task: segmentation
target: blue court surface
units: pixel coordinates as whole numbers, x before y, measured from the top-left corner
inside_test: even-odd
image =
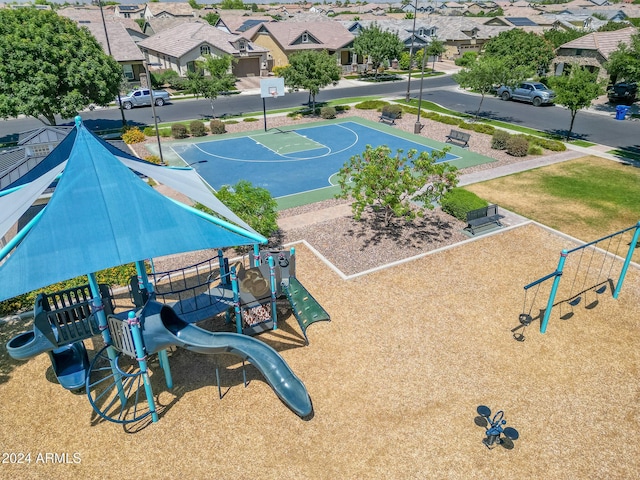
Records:
[[[418,143],[387,132],[349,121],[328,124],[303,126],[290,131],[282,132],[276,129],[265,132],[254,132],[242,137],[186,144],[174,144],[170,147],[179,157],[194,168],[216,190],[225,185],[232,185],[241,180],[249,180],[253,185],[265,188],[276,198],[315,190],[331,186],[330,178],[353,156],[364,152],[366,145],[377,146],[386,145],[395,153],[399,148],[406,152],[412,149],[430,152],[432,148],[422,143]],[[451,161],[461,157],[449,153],[441,161]]]

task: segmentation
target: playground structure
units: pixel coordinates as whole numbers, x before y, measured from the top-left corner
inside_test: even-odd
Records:
[[[164,272],[152,272],[153,284],[146,287],[139,277],[132,278],[130,284],[132,300],[140,308],[151,292],[154,299],[171,306],[182,319],[190,323],[195,323],[222,313],[226,314],[226,322],[231,323],[234,317],[236,333],[253,335],[267,330],[278,328],[277,299],[287,299],[307,344],[309,343],[306,331],[309,326],[318,321],[330,320],[330,316],[296,277],[295,262],[295,249],[285,250],[260,250],[255,244],[251,262],[243,259],[230,266],[220,249],[217,256],[191,266]]]
[[[517,440],[520,437],[518,431],[512,427],[503,427],[507,423],[504,419],[504,412],[500,409],[491,419],[491,409],[483,405],[477,406],[477,413],[481,416],[476,418],[476,424],[485,427],[486,431],[486,436],[482,441],[485,446],[490,450],[500,445],[513,447],[512,441]],[[511,440],[509,444],[505,439]]]
[[[591,291],[597,296],[605,293],[610,286],[613,299],[618,298],[629,266],[640,237],[640,221],[637,224],[590,242],[568,250],[562,250],[556,270],[524,286],[524,297],[523,310],[519,317],[520,326],[513,330],[515,340],[524,341],[523,333],[515,333],[518,329],[525,328],[532,323],[534,319],[540,318],[540,332],[545,334],[553,306],[567,304],[571,311],[565,314],[560,313],[560,318],[567,319],[573,316],[573,308],[582,302],[588,310],[597,306],[598,300],[587,304],[587,296]],[[572,254],[578,257],[569,290],[564,298],[556,302],[561,280],[565,272],[567,261]],[[549,280],[553,280],[546,304],[546,308],[542,309],[536,317],[531,316],[536,303],[536,299],[541,285]],[[619,254],[625,235],[630,236],[629,247],[624,259]],[[622,264],[614,286],[614,264],[622,259]],[[528,292],[535,287],[534,295],[527,310],[528,298]],[[582,265],[586,261],[586,268]]]
[[[258,245],[267,241],[218,201],[192,169],[160,167],[113,149],[85,129],[78,116],[75,129],[42,163],[40,177],[0,193],[3,216],[0,227],[9,229],[54,178],[59,177],[56,189],[46,207],[0,250],[0,279],[13,279],[0,282],[0,300],[86,273],[89,285],[37,297],[33,330],[17,335],[7,343],[8,354],[17,359],[27,359],[43,353],[48,353],[61,386],[74,390],[85,386],[92,407],[103,419],[122,424],[139,421],[149,416],[155,423],[158,419],[148,368],[149,355],[157,355],[168,389],[173,387],[167,347],[177,346],[203,354],[231,353],[251,362],[262,374],[279,398],[301,418],[310,419],[313,413],[311,401],[304,385],[275,350],[259,340],[237,333],[210,332],[183,320],[171,306],[156,301],[153,287],[147,276],[144,258],[152,258],[179,252],[251,244],[260,257]],[[114,314],[112,296],[107,286],[99,286],[94,271],[135,261],[138,287],[135,311]],[[211,216],[163,196],[149,187],[135,172],[158,179],[213,209],[217,214],[234,222]],[[255,305],[241,300],[243,279],[223,263],[221,280],[230,283],[237,324],[243,325],[237,318]],[[268,275],[271,285],[269,296],[254,300],[269,304],[277,292],[286,292],[295,282],[291,280],[280,290],[275,286],[276,274],[272,256],[266,254]],[[90,363],[84,341],[102,336],[105,345]],[[265,266],[247,269],[254,274],[244,276],[256,283],[258,271],[265,279]],[[207,312],[196,309],[189,321],[194,322],[207,318]],[[174,306],[184,309],[187,299],[180,299]],[[91,227],[83,225],[89,218]]]

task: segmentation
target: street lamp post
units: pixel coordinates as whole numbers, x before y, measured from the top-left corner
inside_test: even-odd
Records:
[[[98,2],[102,20],[105,36],[107,48],[109,56],[113,56],[112,55],[109,38],[107,30],[106,23],[102,6],[102,1],[100,0]],[[120,88],[118,88],[118,95],[117,93],[119,107],[121,114],[122,122],[122,126],[125,127],[126,125],[126,119],[124,113],[124,109],[122,104],[120,92]]]
[[[155,104],[155,99],[153,94],[153,90],[149,68],[149,63],[147,59],[144,62],[147,78],[147,87],[149,88],[151,105],[152,109],[152,113],[154,120],[155,129],[158,147],[159,151],[159,155],[161,163],[164,163],[160,137],[159,133],[158,124],[158,120],[156,115]]]
[[[421,110],[421,106],[423,91],[423,87],[424,75],[426,59],[427,55],[426,54],[426,47],[423,51],[423,56],[422,61],[421,72],[420,89],[418,103],[418,107],[417,120],[414,126],[414,133],[419,134],[424,126],[420,122]]]
[[[409,102],[410,100],[410,89],[412,69],[413,59],[414,55],[413,48],[414,48],[415,30],[417,14],[417,10],[418,0],[415,0],[412,33],[410,51],[409,73],[408,77],[406,97],[406,101]]]

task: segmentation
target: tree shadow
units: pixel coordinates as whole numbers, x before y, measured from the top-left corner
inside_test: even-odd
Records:
[[[442,219],[437,215],[426,213],[424,217],[418,217],[411,221],[395,217],[387,223],[384,217],[384,212],[379,210],[367,209],[363,215],[360,222],[356,222],[353,227],[345,231],[343,235],[360,240],[360,252],[370,247],[378,245],[385,241],[390,240],[405,248],[419,248],[435,242],[439,242],[451,238],[455,227],[451,221]]]

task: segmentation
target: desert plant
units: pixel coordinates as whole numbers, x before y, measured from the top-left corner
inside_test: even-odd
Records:
[[[441,207],[444,212],[460,220],[466,221],[466,212],[487,206],[488,202],[480,198],[474,193],[462,188],[454,188],[446,193],[441,200]]]
[[[148,162],[156,164],[160,164],[162,163],[160,157],[156,155],[149,155],[145,157],[144,156],[144,160],[148,161]]]
[[[355,105],[354,107],[358,109],[367,110],[378,110],[385,106],[390,104],[386,101],[380,100],[366,100]]]
[[[395,104],[389,104],[391,105],[386,105],[382,107],[381,112],[386,115],[392,116],[397,119],[401,118],[402,116],[403,110],[402,106]]]
[[[155,136],[156,132],[155,128],[150,126],[144,128],[143,132],[145,136],[150,137]]]
[[[530,155],[541,155],[544,153],[543,148],[539,145],[534,144],[530,144],[529,148],[527,153]]]
[[[189,126],[189,130],[192,136],[198,137],[206,135],[206,128],[203,122],[198,120],[194,120],[190,122]]]
[[[209,125],[211,133],[214,134],[222,134],[226,133],[226,129],[225,125],[222,121],[217,119],[214,119],[210,121],[210,125]]]
[[[336,118],[336,110],[334,107],[330,106],[325,106],[321,108],[320,113],[321,117],[324,119],[331,119]]]
[[[472,124],[472,130],[473,130],[478,133],[493,135],[494,134],[496,130],[493,126],[481,123],[474,123],[476,124]]]
[[[137,127],[127,129],[122,136],[123,141],[127,144],[139,143],[146,140],[146,135]]]
[[[171,127],[171,136],[174,138],[178,139],[182,139],[187,137],[187,129],[185,125],[177,123],[178,124],[173,124]]]
[[[160,129],[159,132],[159,136],[163,138],[167,138],[170,137],[171,133],[170,129]]]
[[[529,150],[529,142],[524,136],[518,135],[514,135],[509,138],[506,145],[506,149],[507,153],[513,156],[518,157],[522,157],[526,156]]]
[[[491,149],[504,150],[507,148],[507,142],[511,136],[509,133],[503,130],[496,130],[492,136],[491,145]]]

